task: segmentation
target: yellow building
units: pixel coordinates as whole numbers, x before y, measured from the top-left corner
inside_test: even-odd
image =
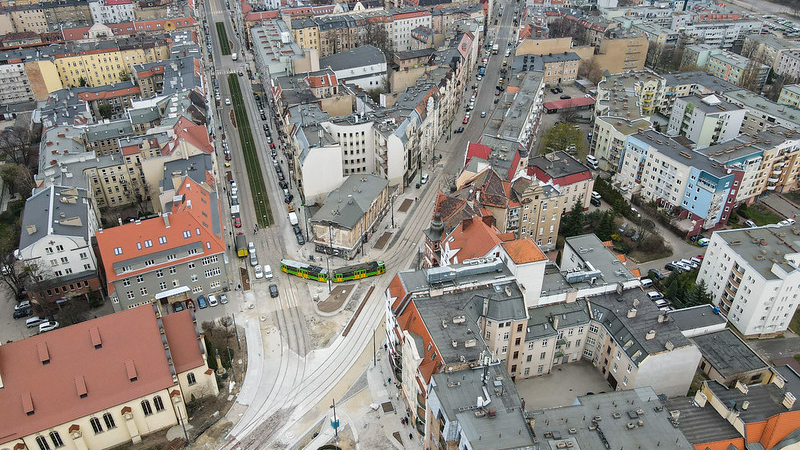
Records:
[[[145,305],[0,346],[0,358],[5,361],[16,361],[3,367],[0,406],[4,412],[0,427],[0,447],[24,450],[59,448],[99,450],[142,441],[143,436],[183,424],[188,420],[186,405],[192,397],[215,396],[219,393],[214,373],[208,367],[204,342],[189,311],[158,317],[154,307]]]
[[[129,77],[134,65],[159,61],[170,58],[169,46],[166,41],[149,40],[145,41],[131,39],[123,41],[102,43],[100,48],[88,47],[73,52],[57,55],[54,62],[58,71],[62,84],[69,87],[80,86],[83,80],[87,86],[97,86],[119,82]]]
[[[296,43],[303,49],[315,49],[320,51],[319,28],[317,24],[310,18],[302,18],[300,19],[293,19],[291,23],[293,36]]]
[[[796,108],[800,108],[800,84],[795,84],[791,85],[787,85],[782,87],[777,103],[779,104],[783,104],[792,106]]]
[[[630,33],[630,34],[617,37],[603,37],[593,57],[599,66],[610,73],[617,73],[631,71],[643,71],[648,49],[648,39],[642,35]]]

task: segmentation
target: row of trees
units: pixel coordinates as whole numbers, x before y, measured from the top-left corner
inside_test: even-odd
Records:
[[[712,297],[703,281],[697,282],[698,269],[687,272],[680,273],[673,271],[661,284],[666,298],[670,299],[675,307],[680,308],[684,308],[708,304],[712,304]]]

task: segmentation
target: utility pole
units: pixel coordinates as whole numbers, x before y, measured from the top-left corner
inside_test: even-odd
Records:
[[[396,194],[393,194],[391,198],[391,219],[392,229],[396,228],[395,227],[394,214],[394,201],[396,197]]]
[[[331,424],[335,431],[335,438],[338,443],[338,432],[339,422],[336,416],[335,402],[334,398],[332,404],[331,408],[333,409],[333,417],[331,421]]]

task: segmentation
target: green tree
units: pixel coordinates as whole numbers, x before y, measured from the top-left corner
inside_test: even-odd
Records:
[[[559,151],[565,151],[575,149],[572,153],[582,151],[584,144],[584,136],[580,130],[576,125],[569,123],[558,123],[544,133],[539,154],[544,154]]]
[[[562,224],[563,236],[568,237],[575,236],[583,233],[585,221],[585,217],[582,206],[580,201],[575,203],[575,204],[569,214],[563,219]]]
[[[611,211],[605,211],[599,223],[594,231],[597,236],[603,241],[610,240],[615,228],[614,216]]]
[[[129,72],[125,69],[124,68],[121,72],[120,70],[119,78],[121,82],[129,81],[131,78],[131,76]]]
[[[98,112],[101,118],[106,119],[110,119],[113,115],[113,106],[106,104],[102,104],[98,106]]]
[[[0,176],[7,185],[8,185],[11,192],[18,192],[22,197],[26,199],[30,196],[34,186],[33,176],[32,176],[30,171],[26,166],[19,164],[5,164],[0,167]]]

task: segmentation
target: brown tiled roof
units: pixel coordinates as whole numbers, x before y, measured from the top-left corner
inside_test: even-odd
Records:
[[[544,261],[548,259],[538,246],[534,243],[532,239],[528,238],[503,243],[502,245],[506,252],[515,264],[522,264],[539,261]]]

